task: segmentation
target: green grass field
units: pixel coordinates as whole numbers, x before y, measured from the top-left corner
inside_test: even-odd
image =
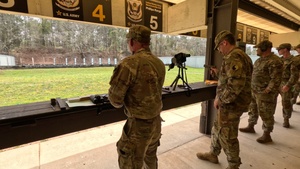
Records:
[[[50,101],[51,98],[68,98],[84,96],[95,94],[106,94],[109,87],[109,81],[113,71],[113,67],[94,67],[92,68],[67,68],[45,69],[7,69],[0,70],[0,107],[14,105],[22,104],[45,101]],[[203,81],[204,77],[204,69],[200,68],[193,68],[187,67],[186,73],[187,75],[188,83],[191,83]],[[176,67],[167,72],[164,86],[170,86],[178,74],[178,68]],[[177,84],[183,84],[180,79]],[[169,70],[167,66],[165,70]]]

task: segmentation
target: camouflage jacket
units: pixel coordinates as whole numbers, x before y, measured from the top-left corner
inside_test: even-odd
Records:
[[[125,58],[118,64],[114,70],[113,74],[109,83],[110,87],[108,93],[111,104],[117,108],[125,106],[125,112],[128,117],[134,117],[142,119],[149,119],[154,117],[160,114],[162,107],[162,89],[165,77],[165,66],[161,60],[157,57],[152,54],[150,50],[140,49],[133,55]]]
[[[251,78],[253,67],[252,61],[248,55],[244,53],[241,49],[235,48],[227,55],[223,57],[222,65],[218,77],[217,96],[223,106],[227,106],[244,111],[247,111],[251,100]]]
[[[273,53],[270,55],[265,57],[261,57],[256,60],[254,64],[254,68],[252,76],[252,91],[255,93],[263,93],[266,91],[270,92],[277,93],[281,82],[281,77],[283,69],[283,64],[282,60],[278,56]]]
[[[292,55],[287,58],[281,57],[281,58],[283,62],[283,68],[282,77],[281,86],[287,85],[290,89],[293,85],[295,85],[298,80],[299,76],[299,71],[297,67],[298,62],[295,59]]]
[[[293,60],[295,60],[296,63],[297,61],[297,66],[299,74],[298,83],[299,85],[300,79],[300,54],[295,56],[294,55]]]

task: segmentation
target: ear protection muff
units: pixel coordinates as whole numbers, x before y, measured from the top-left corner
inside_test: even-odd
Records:
[[[130,39],[130,43],[129,41],[131,47],[132,45],[133,47],[133,39]]]

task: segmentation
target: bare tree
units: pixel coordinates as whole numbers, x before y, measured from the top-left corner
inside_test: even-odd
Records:
[[[126,39],[126,33],[128,32],[128,28],[120,28],[96,24],[73,21],[56,20],[34,17],[16,15],[0,14],[0,29],[1,33],[0,38],[0,52],[6,54],[15,51],[23,51],[18,53],[21,55],[27,53],[26,57],[43,57],[51,55],[52,57],[69,58],[78,58],[82,59],[88,57],[98,58],[100,57],[104,58],[119,59],[124,55],[128,54]],[[152,52],[159,56],[171,56],[181,52],[188,53],[192,55],[205,55],[206,47],[206,39],[186,36],[167,35],[162,33],[152,34],[151,48]]]

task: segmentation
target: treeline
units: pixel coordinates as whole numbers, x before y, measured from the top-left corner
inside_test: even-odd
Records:
[[[40,57],[53,57],[70,58],[74,57],[85,58],[89,56],[91,57],[100,58],[110,57],[118,59],[129,54],[125,36],[128,30],[127,28],[122,28],[103,25],[63,20],[58,20],[34,17],[18,15],[6,14],[0,13],[0,32],[0,54],[4,54],[16,56],[17,63],[21,60],[17,58],[23,58],[23,61],[30,57],[33,57],[37,59]],[[193,56],[205,55],[206,49],[206,38],[184,36],[180,36],[161,34],[159,33],[152,35],[151,48],[152,52],[158,56],[171,56],[177,53],[182,52],[191,54]]]

